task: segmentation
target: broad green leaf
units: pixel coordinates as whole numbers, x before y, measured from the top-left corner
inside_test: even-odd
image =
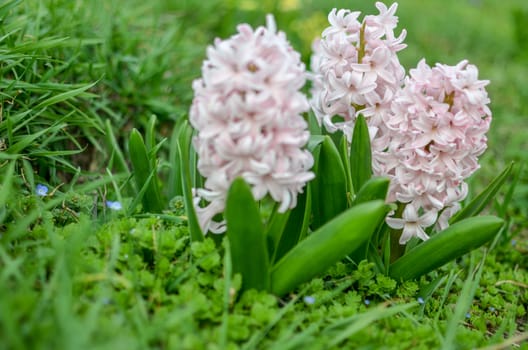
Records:
[[[270,261],[274,262],[279,260],[301,240],[306,236],[310,220],[311,208],[311,193],[310,186],[306,186],[304,192],[297,197],[297,204],[295,208],[291,210],[288,220],[281,236],[277,248],[275,249],[274,258]]]
[[[313,228],[316,229],[346,210],[347,206],[346,177],[345,170],[338,151],[334,143],[329,136],[325,136],[321,144],[319,152],[314,169],[317,177],[309,184],[312,186],[312,194]]]
[[[512,163],[502,171],[483,191],[472,200],[468,203],[457,213],[450,219],[450,223],[452,224],[456,222],[479,214],[494,197],[500,189],[509,176],[511,172],[513,167],[513,163]]]
[[[268,245],[269,251],[270,261],[274,261],[276,252],[280,242],[285,232],[285,228],[291,213],[291,210],[288,210],[284,213],[279,213],[277,209],[279,208],[280,204],[276,203],[273,209],[270,219],[268,220],[267,227],[265,235],[268,240]]]
[[[185,207],[188,219],[188,226],[192,242],[193,241],[203,241],[203,234],[199,224],[197,215],[194,206],[193,201],[191,180],[190,161],[190,147],[192,134],[192,130],[189,126],[188,122],[184,121],[181,126],[177,144],[177,157],[180,162],[179,168],[181,169],[181,184],[185,205]]]
[[[356,120],[353,132],[350,153],[350,163],[352,183],[354,188],[354,192],[358,192],[363,185],[372,175],[371,152],[370,139],[368,127],[365,119],[361,114]]]
[[[313,111],[310,110],[308,113],[308,120],[309,130],[311,135],[320,135],[322,134],[322,130]]]
[[[316,148],[321,144],[322,144],[325,139],[325,136],[321,135],[310,135],[310,136],[309,140],[307,144],[307,148],[312,154]]]
[[[353,206],[373,200],[385,200],[390,182],[388,178],[380,177],[373,177],[364,184],[356,195],[352,203]],[[377,240],[376,234],[372,236],[372,241],[365,241],[354,253],[350,255],[351,259],[358,263],[369,255],[369,251]],[[377,266],[380,267],[381,258],[378,262],[379,257],[376,262]]]
[[[273,267],[271,273],[271,291],[278,295],[284,295],[299,285],[324,272],[330,267],[359,247],[362,243],[369,239],[376,228],[386,215],[387,207],[383,201],[378,200],[358,205],[341,214],[311,234],[292,249],[280,260]]]
[[[372,177],[364,184],[356,194],[355,199],[354,197],[353,205],[359,204],[365,202],[378,199],[385,200],[388,190],[390,182],[389,178],[381,177]]]
[[[140,190],[146,185],[146,189],[142,198],[143,207],[146,212],[154,212],[161,213],[164,207],[163,201],[162,201],[155,168],[151,166],[152,162],[147,151],[145,144],[141,135],[137,129],[133,129],[130,135],[129,142],[129,150],[135,178],[138,190]]]
[[[504,222],[503,220],[494,216],[482,216],[469,218],[456,223],[435,235],[398,259],[390,265],[389,275],[393,278],[399,280],[407,280],[417,278],[441,266],[450,261],[459,257],[484,244],[492,239],[501,228]]]
[[[226,201],[225,218],[227,222],[227,234],[229,241],[233,273],[240,273],[242,277],[242,290],[252,289],[263,290],[269,290],[269,259],[266,238],[257,205],[252,195],[250,188],[243,179],[239,178],[232,182]]]

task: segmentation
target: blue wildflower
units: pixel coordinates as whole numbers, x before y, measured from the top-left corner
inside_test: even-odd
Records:
[[[315,298],[312,296],[305,296],[303,299],[305,303],[311,305],[315,303]]]
[[[418,297],[417,299],[418,303],[423,305],[425,302],[423,298],[422,297]]]
[[[42,197],[47,196],[48,191],[48,187],[42,184],[37,184],[36,187],[35,191],[37,195]]]
[[[469,319],[471,316],[470,312],[467,312],[465,316],[465,317]]]
[[[370,304],[370,300],[369,299],[365,299],[364,302],[365,305],[369,305]]]
[[[106,205],[109,209],[113,210],[118,211],[122,209],[122,206],[120,202],[118,201],[112,201],[108,200],[106,201]]]

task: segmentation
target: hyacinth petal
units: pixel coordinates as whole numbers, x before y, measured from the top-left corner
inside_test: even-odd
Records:
[[[194,97],[189,116],[191,124],[197,131],[193,144],[198,156],[198,170],[205,179],[204,188],[194,191],[201,200],[194,201],[203,231],[220,232],[226,229],[223,222],[215,222],[213,218],[224,211],[227,191],[235,178],[242,177],[250,186],[253,195],[258,201],[268,195],[279,203],[282,211],[295,207],[297,195],[313,175],[310,171],[314,161],[311,153],[302,151],[309,139],[308,126],[302,115],[310,106],[306,97],[300,90],[304,86],[306,78],[305,68],[300,59],[300,54],[293,50],[283,32],[278,32],[273,16],[267,15],[265,27],[253,28],[246,24],[237,26],[238,33],[225,40],[218,39],[207,50],[207,58],[202,67],[202,77],[193,83]],[[202,200],[209,203],[200,208]]]

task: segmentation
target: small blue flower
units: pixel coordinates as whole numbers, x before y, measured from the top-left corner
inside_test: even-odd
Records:
[[[494,312],[497,310],[492,306],[490,306],[489,309],[490,312]]]
[[[471,316],[470,312],[467,312],[465,316],[465,317],[469,319]]]
[[[417,299],[418,303],[423,305],[425,302],[423,298],[422,297],[418,297]]]
[[[365,299],[364,302],[365,305],[369,305],[370,304],[370,300],[369,299]]]
[[[48,187],[44,185],[40,184],[37,184],[36,187],[35,191],[37,195],[42,197],[47,196],[48,191]]]
[[[303,299],[305,303],[311,305],[315,303],[315,298],[312,296],[305,296]]]
[[[517,240],[513,239],[511,241],[511,245],[514,246],[517,244]]]
[[[118,211],[122,209],[122,206],[120,202],[118,201],[112,201],[108,200],[106,201],[106,205],[109,209],[113,210]]]

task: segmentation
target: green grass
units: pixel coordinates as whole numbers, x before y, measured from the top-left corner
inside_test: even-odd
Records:
[[[494,243],[415,281],[401,284],[375,272],[372,265],[343,262],[284,298],[252,291],[240,294],[240,276],[230,277],[231,266],[222,239],[191,243],[182,209],[183,203],[173,183],[179,169],[171,160],[175,157],[173,126],[187,114],[192,98],[191,81],[199,76],[206,48],[216,38],[232,35],[239,21],[262,26],[265,12],[272,11],[292,43],[308,63],[311,41],[324,27],[328,9],[345,6],[371,13],[376,10],[372,1],[177,1],[161,0],[73,1],[67,0],[5,1],[0,5],[0,349],[249,349],[346,348],[369,349],[422,349],[527,348],[528,262],[528,186],[527,156],[528,104],[527,28],[528,4],[521,0],[428,1],[402,0],[399,8],[400,28],[407,28],[407,49],[402,52],[401,62],[410,69],[424,56],[431,65],[437,62],[452,64],[466,58],[479,67],[481,78],[492,80],[489,89],[494,120],[489,136],[489,148],[470,184],[477,193],[506,165],[515,160],[516,173],[488,210],[508,219],[508,225]],[[142,212],[142,186],[133,182],[128,140],[133,127],[145,136],[152,132],[152,115],[156,116],[155,134],[147,137],[147,150],[155,149],[165,211],[157,216]],[[113,211],[104,205],[106,200],[120,200],[126,210]],[[49,187],[48,196],[40,197],[34,193],[39,182]]]

